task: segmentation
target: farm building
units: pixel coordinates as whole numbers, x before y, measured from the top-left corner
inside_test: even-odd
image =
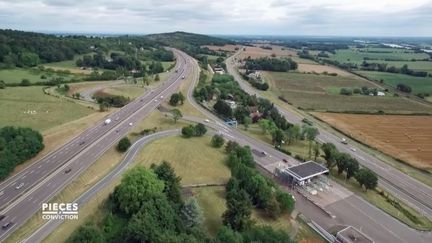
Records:
[[[310,182],[315,178],[324,174],[328,173],[330,171],[326,167],[320,164],[313,161],[308,161],[303,163],[285,168],[281,170],[276,172],[282,180],[293,186],[297,185],[302,186]]]

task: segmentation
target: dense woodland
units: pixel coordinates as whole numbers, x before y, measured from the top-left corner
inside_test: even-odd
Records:
[[[29,128],[17,128],[7,126],[9,127],[0,128],[0,180],[8,176],[13,170],[15,166],[35,156],[44,148],[43,139],[40,133]]]
[[[298,64],[290,58],[285,58],[281,59],[279,58],[275,58],[261,57],[263,58],[253,59],[249,58],[245,59],[244,69],[249,70],[258,70],[271,71],[286,72],[290,70],[296,70],[298,66]]]

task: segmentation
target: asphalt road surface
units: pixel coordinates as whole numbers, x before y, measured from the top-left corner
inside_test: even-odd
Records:
[[[367,167],[376,173],[380,178],[378,185],[417,210],[424,215],[432,219],[432,188],[414,179],[359,148],[356,148],[356,152],[351,150],[352,145],[345,145],[341,143],[341,138],[319,127],[318,128],[320,133],[316,140],[324,143],[329,142],[333,143],[339,151],[350,154],[358,160],[360,164]],[[262,97],[258,91],[256,90],[240,77],[234,65],[234,59],[239,52],[238,53],[228,58],[226,61],[228,72],[232,74],[243,90],[250,94],[254,94],[258,97]],[[276,107],[286,118],[289,122],[300,124],[303,117],[299,114],[277,105],[275,105]]]
[[[22,171],[4,181],[0,185],[0,204],[1,210],[0,214],[6,216],[0,223],[12,222],[13,224],[6,229],[0,229],[0,242],[21,225],[31,216],[41,208],[41,204],[47,202],[65,187],[69,183],[94,162],[107,150],[111,147],[121,138],[127,134],[134,125],[145,117],[159,105],[162,101],[176,90],[184,76],[188,76],[191,70],[191,66],[188,57],[182,52],[174,50],[177,57],[176,67],[172,70],[178,70],[178,72],[172,71],[171,76],[162,84],[157,88],[137,98],[133,101],[116,112],[108,116],[111,120],[110,124],[105,124],[104,121],[100,121],[93,127],[88,129],[55,151],[54,151],[32,164]],[[70,169],[70,172],[65,172]]]
[[[432,237],[430,233],[425,233],[414,230],[401,223],[357,196],[353,195],[333,203],[326,206],[326,209],[332,212],[336,216],[335,220],[324,213],[309,201],[303,199],[303,197],[293,192],[297,200],[296,208],[301,212],[321,225],[328,229],[336,225],[352,225],[357,227],[370,236],[377,242],[432,242]],[[274,149],[269,145],[251,138],[245,135],[236,129],[226,125],[211,113],[206,110],[196,103],[191,97],[193,88],[198,79],[199,71],[198,67],[194,60],[188,61],[193,64],[190,70],[194,76],[194,85],[191,86],[188,93],[188,99],[194,106],[208,116],[211,120],[207,122],[200,118],[184,116],[184,119],[196,122],[201,122],[213,129],[218,133],[224,135],[226,139],[236,141],[240,144],[249,146],[254,150],[258,152],[253,154],[256,161],[263,167],[280,162],[282,158],[289,159],[289,164],[296,164],[298,162]],[[179,131],[166,131],[166,134],[160,133],[154,134],[144,138],[130,149],[126,158],[117,168],[88,191],[80,197],[77,201],[82,202],[88,201],[90,197],[95,195],[105,185],[121,173],[132,158],[143,144],[163,136],[175,135]],[[28,242],[35,242],[52,232],[61,222],[54,221],[50,221],[28,238]],[[267,155],[265,156],[260,155],[260,151],[265,151]]]

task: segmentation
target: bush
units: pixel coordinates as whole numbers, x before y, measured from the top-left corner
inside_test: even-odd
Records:
[[[353,93],[352,89],[348,88],[341,88],[340,93],[342,95],[346,95],[348,96],[353,94]]]
[[[27,79],[22,79],[21,84],[20,82],[20,86],[31,86],[31,82]]]
[[[213,147],[218,148],[222,147],[224,143],[225,142],[223,137],[221,135],[217,135],[217,134],[212,137],[211,143]]]
[[[125,137],[123,138],[119,141],[119,142],[117,146],[117,150],[120,152],[124,152],[128,150],[127,149],[131,146],[131,142],[130,142],[129,138]]]
[[[193,136],[195,132],[194,127],[192,125],[188,125],[190,126],[183,127],[181,133],[182,131],[182,135],[186,138],[189,138]]]

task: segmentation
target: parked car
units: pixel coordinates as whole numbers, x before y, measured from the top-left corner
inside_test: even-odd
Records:
[[[285,159],[282,159],[283,162],[288,163],[287,159],[283,158]]]
[[[66,170],[65,169],[65,174],[69,174],[67,173],[71,172],[72,169],[70,168]]]

